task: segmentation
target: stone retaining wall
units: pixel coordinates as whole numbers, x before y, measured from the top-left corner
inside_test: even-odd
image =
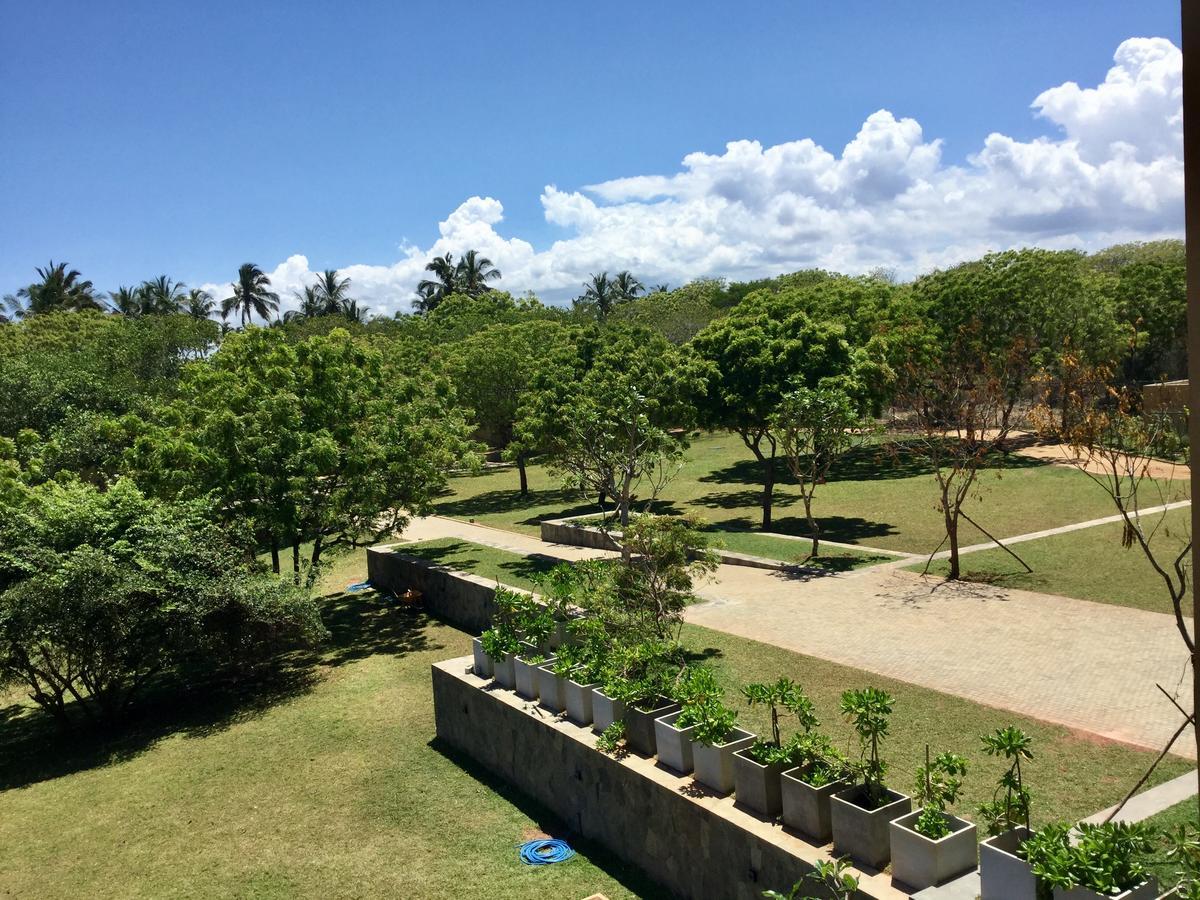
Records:
[[[396,594],[412,589],[421,593],[425,608],[434,615],[464,630],[477,634],[489,627],[496,610],[494,595],[497,583],[475,575],[454,571],[422,558],[406,554],[390,545],[367,548],[368,580],[378,589]]]
[[[673,775],[650,760],[631,755],[617,760],[596,750],[593,732],[532,707],[513,693],[493,687],[470,672],[470,656],[435,664],[432,672],[437,737],[553,811],[574,833],[596,842],[643,871],[678,897],[706,900],[756,900],[768,888],[784,891],[828,853],[735,806],[732,799],[715,797],[697,788],[691,779]],[[860,874],[860,897],[896,900],[906,895],[892,887],[886,876]]]

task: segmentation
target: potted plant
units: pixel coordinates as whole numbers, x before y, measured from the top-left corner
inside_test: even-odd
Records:
[[[989,755],[1007,759],[1009,766],[1000,779],[992,800],[977,808],[989,837],[980,844],[979,855],[982,900],[1035,900],[1037,884],[1022,846],[1032,833],[1029,822],[1031,797],[1023,782],[1021,762],[1032,758],[1030,736],[1014,726],[1009,726],[982,737],[983,751]]]
[[[707,666],[693,666],[684,670],[677,684],[676,697],[681,703],[680,709],[658,718],[654,722],[656,753],[659,762],[681,774],[687,774],[693,771],[692,737],[696,724],[702,719],[704,705],[715,699],[719,700],[723,692],[712,669]]]
[[[514,655],[520,643],[516,633],[494,625],[480,636],[479,643],[490,664],[495,681],[503,687],[509,689],[515,688],[515,678]]]
[[[768,817],[778,815],[782,809],[780,775],[788,765],[791,747],[783,747],[780,728],[780,709],[788,711],[796,716],[804,733],[808,733],[819,724],[811,701],[800,687],[789,678],[782,677],[773,683],[759,683],[746,685],[742,692],[750,706],[766,705],[770,711],[771,735],[769,740],[757,740],[749,746],[735,752],[733,756],[736,803]]]
[[[588,616],[578,616],[569,623],[569,636],[566,644],[559,652],[559,672],[563,679],[563,704],[569,719],[581,726],[590,726],[593,721],[593,691],[599,687],[605,671],[607,642],[604,623],[597,618]]]
[[[833,746],[829,736],[813,731],[798,737],[790,747],[789,760],[793,767],[781,773],[782,818],[785,825],[800,832],[818,844],[826,844],[832,835],[831,824],[830,800],[833,794],[852,786],[852,768],[844,755]]]
[[[955,753],[943,752],[931,761],[927,745],[925,764],[918,768],[915,786],[919,809],[890,822],[893,877],[916,890],[939,885],[976,867],[976,828],[974,824],[946,812],[946,807],[957,801],[967,767],[965,758]]]
[[[527,595],[516,595],[511,605],[512,609],[511,617],[516,629],[522,636],[522,641],[516,653],[514,663],[516,692],[525,699],[537,700],[539,687],[537,670],[544,664],[553,660],[545,651],[549,636],[554,626],[553,614],[550,608]]]
[[[681,669],[681,651],[676,643],[647,639],[624,649],[618,654],[614,672],[605,682],[604,696],[624,705],[625,742],[629,750],[644,756],[654,756],[656,751],[654,723],[657,718],[679,709],[679,705],[671,696],[675,688],[676,679]],[[594,716],[596,698],[592,700]]]
[[[569,648],[563,646],[559,651],[558,655],[538,668],[537,673],[539,704],[554,713],[562,713],[565,709],[565,689],[567,678],[577,666],[575,659],[571,654],[563,655]]]
[[[793,885],[789,892],[785,894],[772,890],[764,891],[762,896],[768,900],[807,900],[815,895],[832,898],[836,900],[853,900],[859,888],[859,879],[850,872],[850,864],[846,858],[829,860],[819,860],[814,863],[814,868]]]
[[[911,812],[911,798],[886,788],[884,781],[886,766],[879,754],[880,743],[888,734],[889,718],[893,710],[894,698],[881,689],[868,688],[843,692],[840,709],[855,729],[860,743],[860,760],[855,768],[858,784],[831,796],[831,826],[835,852],[848,854],[863,864],[878,869],[884,868],[890,858],[890,838],[888,826],[891,820]]]
[[[1151,900],[1157,896],[1157,882],[1147,874],[1145,859],[1157,847],[1156,830],[1144,823],[1109,822],[1104,824],[1081,823],[1073,829],[1064,823],[1047,825],[1026,839],[1023,846],[1033,872],[1043,887],[1057,900]]]

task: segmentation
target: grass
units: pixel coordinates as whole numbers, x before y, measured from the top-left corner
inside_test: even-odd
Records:
[[[1113,524],[1052,536],[1014,545],[1012,549],[1028,563],[1034,572],[1028,574],[1011,556],[999,549],[976,552],[960,557],[965,578],[1013,588],[1037,591],[1164,613],[1172,613],[1169,597],[1161,580],[1138,547],[1122,548],[1121,541],[1123,525]],[[1190,510],[1186,507],[1148,518],[1147,523],[1162,521],[1151,543],[1158,559],[1170,571],[1173,558],[1189,540]],[[938,561],[929,568],[933,574],[944,574],[949,570],[945,561]],[[912,568],[916,571],[923,569],[923,563]]]
[[[420,557],[450,568],[468,572],[490,580],[498,581],[513,587],[535,590],[534,579],[561,563],[561,559],[548,556],[524,556],[503,550],[452,538],[444,538],[400,545],[396,549],[404,553]]]
[[[469,653],[469,635],[415,613],[392,609],[371,592],[337,593],[366,574],[362,551],[342,558],[324,579],[330,643],[288,680],[250,690],[209,691],[147,709],[121,736],[58,736],[15,697],[0,701],[0,895],[46,897],[313,897],[398,896],[423,900],[453,896],[470,898],[583,897],[599,890],[612,899],[661,896],[635,873],[586,843],[571,863],[534,870],[518,864],[514,845],[539,830],[562,835],[555,818],[434,743],[428,666],[434,661]],[[787,674],[804,683],[838,742],[848,747],[849,733],[834,711],[840,690],[869,683],[892,691],[898,700],[885,755],[892,763],[891,784],[906,789],[927,738],[935,747],[972,753],[964,808],[988,797],[999,766],[973,752],[979,733],[1012,721],[1034,734],[1036,759],[1029,769],[1038,819],[1082,816],[1114,802],[1153,754],[1079,736],[1064,729],[744,639],[688,626],[683,635],[696,656],[711,659],[733,698],[735,684]],[[1157,777],[1169,779],[1187,767],[1184,762],[1168,758]],[[754,730],[765,727],[761,712],[742,709],[743,721]]]
[[[1174,832],[1182,825],[1188,825],[1194,834],[1197,827],[1197,799],[1192,797],[1156,814],[1147,820],[1149,824],[1166,832]],[[1159,881],[1160,893],[1178,882],[1178,864],[1167,857],[1167,852],[1165,847],[1150,858],[1148,869]]]
[[[40,716],[0,701],[0,895],[25,897],[220,898],[321,898],[390,896],[429,900],[453,897],[513,900],[535,896],[581,898],[598,891],[614,899],[661,896],[637,875],[588,845],[575,845],[582,855],[566,864],[534,869],[518,863],[516,844],[539,831],[560,833],[554,818],[430,742],[434,729],[429,683],[431,662],[470,653],[468,635],[418,614],[390,609],[369,593],[330,596],[325,613],[334,637],[302,684],[257,703],[240,705],[202,696],[145,714],[124,738],[80,737],[65,740],[45,731]],[[362,552],[343,559],[324,581],[331,591],[366,577]]]
[[[910,454],[896,456],[877,446],[867,446],[847,455],[817,491],[814,504],[825,539],[915,553],[932,552],[943,536],[936,483],[926,462]],[[966,506],[968,514],[1001,538],[1112,514],[1110,499],[1081,472],[1013,454],[981,473],[977,490]],[[735,434],[705,433],[693,441],[679,475],[667,486],[656,509],[668,513],[694,512],[736,550],[737,535],[757,532],[760,520],[761,469]],[[543,465],[529,466],[529,496],[519,495],[515,470],[497,467],[479,475],[452,478],[451,493],[437,502],[437,513],[536,535],[540,519],[598,513],[595,503],[565,491]],[[807,533],[800,496],[780,461],[773,531],[796,535]],[[964,522],[963,543],[983,541],[984,536]],[[1172,500],[1184,489],[1181,483],[1170,487]]]

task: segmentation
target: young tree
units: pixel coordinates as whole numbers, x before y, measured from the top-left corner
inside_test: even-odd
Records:
[[[707,367],[708,391],[698,410],[702,422],[711,427],[730,429],[739,435],[762,469],[762,529],[771,528],[774,492],[778,471],[779,435],[774,428],[775,414],[785,394],[799,386],[817,388],[823,379],[847,376],[876,398],[886,389],[886,370],[867,348],[854,348],[844,339],[844,328],[839,324],[814,321],[785,301],[766,293],[745,299],[728,316],[715,321],[694,337],[689,347]]]
[[[810,556],[819,557],[820,527],[812,509],[813,500],[818,485],[824,483],[834,463],[851,448],[862,442],[871,429],[872,421],[860,412],[853,395],[860,392],[831,380],[816,389],[801,386],[784,395],[773,417],[771,428],[779,437],[780,449],[799,487],[812,540]]]
[[[518,437],[524,447],[545,447],[551,469],[563,477],[565,484],[587,496],[598,496],[601,504],[612,499],[620,525],[626,527],[635,495],[649,504],[676,473],[686,444],[669,429],[690,427],[695,414],[691,399],[704,389],[698,370],[659,335],[638,330],[613,330],[583,335],[575,345],[558,349],[541,366],[519,414]]]

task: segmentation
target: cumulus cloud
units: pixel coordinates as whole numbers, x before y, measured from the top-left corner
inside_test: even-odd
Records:
[[[1068,82],[1042,92],[1030,105],[1035,115],[1054,126],[1054,133],[1023,142],[997,132],[987,136],[979,150],[957,164],[943,160],[941,141],[927,137],[918,121],[882,109],[870,115],[838,155],[806,138],[767,147],[754,140],[731,141],[720,154],[690,153],[675,174],[624,177],[567,191],[549,184],[540,197],[546,221],[564,231],[563,237],[540,251],[520,238],[502,236],[503,206],[494,197],[470,197],[439,224],[439,238],[428,248],[406,247],[402,258],[390,266],[344,265],[357,297],[382,313],[407,310],[428,258],[477,248],[503,271],[502,286],[515,293],[531,290],[552,301],[573,297],[591,271],[630,269],[645,281],[678,283],[700,276],[752,277],[816,266],[857,274],[883,265],[907,276],[1004,248],[1026,245],[1094,249],[1118,241],[1175,236],[1183,232],[1182,53],[1166,38],[1132,38],[1119,45],[1104,82],[1091,88]],[[268,273],[284,298],[313,279],[305,256],[294,255]],[[211,286],[216,296],[227,296],[228,286]]]

